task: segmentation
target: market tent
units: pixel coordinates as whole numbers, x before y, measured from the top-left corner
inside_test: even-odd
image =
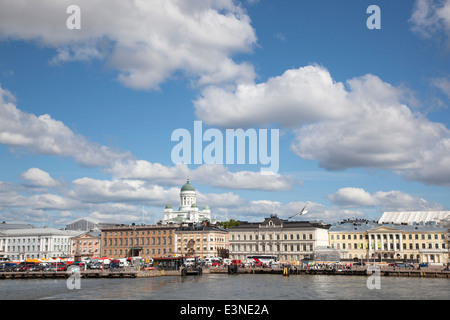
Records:
[[[42,263],[42,261],[38,259],[27,259],[26,262],[29,263]]]

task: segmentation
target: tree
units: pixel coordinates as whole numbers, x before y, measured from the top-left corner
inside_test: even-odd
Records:
[[[239,226],[240,225],[240,221],[238,220],[230,219],[229,221],[219,222],[217,224],[218,226],[222,226],[224,229],[228,229],[235,226]]]

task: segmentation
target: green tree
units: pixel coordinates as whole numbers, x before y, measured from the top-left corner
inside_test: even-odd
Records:
[[[231,219],[228,221],[218,222],[217,224],[218,226],[222,226],[224,229],[228,229],[235,226],[239,226],[240,225],[240,221],[238,220]]]

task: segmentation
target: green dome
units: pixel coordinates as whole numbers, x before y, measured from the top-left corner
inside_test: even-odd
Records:
[[[187,183],[186,184],[182,186],[181,191],[195,191],[194,185],[193,187],[189,182],[189,179],[187,179]]]
[[[167,209],[171,209],[172,208],[170,204],[171,203],[168,203],[165,208]]]

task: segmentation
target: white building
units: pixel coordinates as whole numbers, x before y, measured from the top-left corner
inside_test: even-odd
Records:
[[[311,259],[318,249],[326,248],[328,245],[328,230],[330,225],[322,223],[316,223],[305,221],[289,221],[280,219],[275,214],[269,218],[265,218],[264,222],[255,223],[243,222],[238,226],[233,227],[229,229],[229,246],[230,258],[235,259],[246,260],[250,256],[266,256],[275,257],[277,261],[294,263],[298,263],[305,259]]]
[[[211,212],[208,206],[203,207],[203,210],[199,210],[196,199],[196,191],[194,187],[189,182],[189,177],[186,184],[182,186],[180,193],[180,206],[178,210],[173,210],[170,203],[165,207],[164,212],[164,217],[161,223],[164,224],[173,223],[177,224],[184,223],[196,223],[204,221],[212,222],[211,219]]]
[[[51,228],[29,228],[27,229],[11,229],[0,231],[0,251],[4,257],[10,260],[18,260],[22,261],[27,259],[61,257],[67,257],[70,255],[71,247],[71,238],[77,236],[82,232],[76,231],[62,230]]]

